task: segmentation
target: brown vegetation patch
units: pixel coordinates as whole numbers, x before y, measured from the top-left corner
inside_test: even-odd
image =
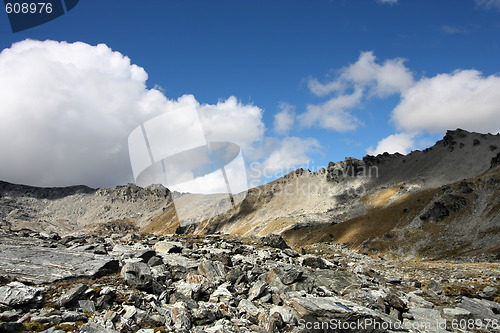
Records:
[[[393,197],[399,193],[400,185],[394,186],[375,193],[367,195],[361,199],[368,207],[373,208],[381,208],[387,205]]]
[[[412,195],[408,195],[398,199],[388,206],[381,208],[373,208],[363,215],[334,225],[322,225],[286,231],[283,235],[287,241],[295,245],[302,246],[313,243],[333,241],[337,243],[348,243],[353,246],[356,247],[367,241],[372,241],[377,238],[386,238],[383,243],[379,245],[385,248],[390,247],[395,237],[388,239],[384,236],[397,227],[401,227],[410,223],[418,214],[434,197],[438,190],[436,189],[428,189]],[[381,196],[384,197],[389,194]]]
[[[141,232],[155,234],[159,235],[162,234],[174,234],[179,226],[179,221],[177,217],[175,207],[173,203],[169,203],[166,207],[163,208],[163,212],[155,216],[148,221],[142,229],[141,227]]]

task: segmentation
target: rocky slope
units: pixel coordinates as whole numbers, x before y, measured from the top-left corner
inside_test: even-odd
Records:
[[[157,185],[146,188],[141,188],[132,184],[117,187],[113,189],[92,189],[85,186],[75,186],[63,188],[39,188],[28,186],[11,184],[0,181],[0,224],[7,228],[19,229],[26,228],[37,231],[52,231],[61,234],[66,234],[111,221],[120,221],[127,220],[139,224],[151,216],[159,213],[171,200],[170,192],[166,188]]]
[[[406,258],[425,256],[434,258],[479,255],[495,258],[500,245],[500,190],[500,172],[498,160],[500,155],[500,135],[470,133],[462,130],[448,131],[444,139],[424,151],[415,151],[405,156],[400,154],[368,156],[361,160],[350,158],[338,163],[331,162],[328,168],[313,172],[306,170],[298,170],[269,184],[250,190],[245,200],[234,209],[218,216],[187,227],[185,232],[197,234],[211,233],[215,231],[246,236],[254,235],[263,236],[270,233],[281,233],[291,244],[302,245],[332,241],[349,245],[375,253],[388,252]],[[160,219],[149,226],[171,225],[168,219]],[[152,231],[146,226],[144,230]]]
[[[61,238],[55,234],[38,233],[24,230],[19,232],[1,232],[0,237],[20,245],[33,254],[21,270],[18,258],[3,251],[10,246],[1,243],[0,280],[0,332],[40,332],[51,333],[74,332],[138,332],[143,333],[166,332],[481,332],[500,332],[499,277],[499,264],[473,264],[409,262],[394,261],[359,254],[337,244],[322,244],[297,253],[289,247],[279,235],[271,235],[261,239],[222,235],[196,236],[157,236],[132,232],[87,234],[83,233]],[[79,265],[78,257],[91,258],[88,265]],[[29,267],[39,270],[39,276],[31,275]],[[12,270],[12,263],[16,263],[18,269]]]

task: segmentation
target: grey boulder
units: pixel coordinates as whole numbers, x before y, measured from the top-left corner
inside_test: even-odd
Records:
[[[126,280],[127,284],[140,290],[150,290],[152,287],[153,279],[152,272],[149,266],[142,262],[129,262],[123,266],[121,272],[121,276]]]
[[[43,299],[43,289],[34,287],[27,286],[20,282],[12,282],[0,288],[0,304],[1,304],[13,307],[28,305],[37,305],[41,303]]]

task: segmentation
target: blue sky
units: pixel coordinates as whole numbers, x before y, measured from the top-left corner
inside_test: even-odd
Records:
[[[64,16],[40,26],[18,33],[11,32],[6,14],[0,14],[0,95],[0,152],[12,157],[0,163],[0,179],[36,185],[66,185],[82,183],[92,186],[109,186],[131,181],[130,164],[126,161],[127,148],[122,138],[135,126],[161,112],[158,102],[168,109],[188,94],[208,114],[226,114],[229,123],[239,127],[236,134],[211,118],[215,127],[242,146],[248,166],[252,163],[259,172],[267,170],[270,177],[257,177],[263,182],[280,175],[280,170],[303,166],[317,169],[347,156],[362,158],[366,153],[406,152],[427,147],[443,136],[446,130],[458,127],[474,131],[493,132],[500,130],[500,0],[300,1],[242,1],[84,0]],[[109,87],[108,96],[139,96],[127,104],[140,103],[140,110],[122,108],[111,115],[121,121],[131,118],[118,129],[113,119],[99,120],[108,108],[85,111],[79,98],[98,101]],[[106,63],[112,55],[86,56],[102,43],[148,73],[137,80],[147,85],[126,88],[115,78],[132,71],[126,64],[112,72]],[[93,63],[70,69],[48,71],[48,63],[66,62],[64,55],[81,64],[92,58]],[[89,81],[89,86],[102,84],[101,94],[93,96],[91,88],[62,95],[75,88],[73,77]],[[39,87],[47,87],[47,81],[61,89],[56,92],[33,93]],[[166,100],[158,96],[151,105],[143,101],[150,91],[161,92]],[[63,42],[68,44],[27,44],[26,39]],[[80,41],[91,46],[70,50],[66,45]],[[32,48],[54,48],[54,54],[39,53]],[[95,117],[97,125],[84,121],[88,117]],[[27,46],[14,50],[13,42]],[[93,139],[102,137],[107,146]],[[82,155],[74,153],[76,144]],[[97,79],[94,70],[102,74]]]

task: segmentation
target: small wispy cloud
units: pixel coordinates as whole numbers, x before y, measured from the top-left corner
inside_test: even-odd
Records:
[[[345,132],[354,130],[365,124],[351,112],[361,104],[363,99],[375,97],[382,98],[396,94],[400,94],[414,85],[413,73],[404,65],[405,59],[400,58],[390,59],[380,63],[371,51],[361,53],[357,61],[337,71],[337,77],[329,82],[321,83],[315,78],[309,78],[308,85],[310,91],[317,96],[325,96],[333,93],[334,95],[321,104],[309,104],[305,112],[297,116],[299,124],[305,127],[319,127],[340,132]]]
[[[441,28],[441,29],[444,33],[451,34],[466,34],[470,31],[468,29],[464,27],[460,27],[447,25],[443,25]]]
[[[476,5],[483,8],[488,10],[493,9],[500,10],[500,0],[475,0]]]
[[[398,3],[398,0],[377,0],[378,3],[385,4],[393,5]]]
[[[278,107],[280,111],[275,115],[274,124],[274,130],[279,134],[287,134],[292,128],[294,124],[295,120],[295,106],[289,104],[284,102],[281,102]]]

